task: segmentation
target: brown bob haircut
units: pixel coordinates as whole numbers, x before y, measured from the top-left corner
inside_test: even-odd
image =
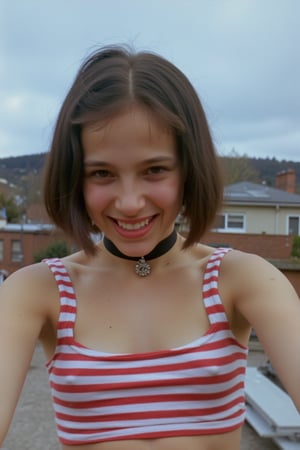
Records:
[[[131,105],[142,105],[172,131],[176,139],[178,155],[183,171],[184,194],[183,201],[183,214],[189,224],[189,230],[184,247],[186,248],[199,241],[212,222],[220,205],[222,196],[222,178],[220,174],[219,165],[206,117],[197,93],[185,75],[171,63],[159,55],[148,52],[136,53],[125,46],[111,46],[102,48],[91,55],[82,65],[62,105],[55,127],[51,146],[47,161],[44,183],[44,193],[45,205],[49,215],[56,225],[62,229],[82,248],[88,253],[93,254],[96,250],[90,235],[94,230],[86,211],[83,193],[83,151],[81,143],[81,131],[83,126],[98,121],[106,121],[123,112]]]

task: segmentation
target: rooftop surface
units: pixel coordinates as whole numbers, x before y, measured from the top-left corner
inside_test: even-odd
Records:
[[[224,199],[225,203],[250,204],[260,204],[267,205],[265,204],[285,206],[300,206],[300,195],[287,192],[283,190],[270,187],[264,184],[257,184],[245,181],[226,186],[224,190]]]

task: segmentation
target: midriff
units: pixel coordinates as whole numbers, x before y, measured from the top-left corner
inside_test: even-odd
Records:
[[[241,428],[234,431],[222,434],[199,436],[177,437],[158,439],[130,440],[125,440],[91,444],[78,445],[74,446],[63,446],[61,450],[240,450]]]

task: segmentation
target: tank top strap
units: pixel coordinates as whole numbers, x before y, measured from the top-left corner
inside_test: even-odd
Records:
[[[220,266],[223,258],[228,252],[232,250],[231,248],[217,248],[209,258],[208,262],[205,269],[203,281],[203,286],[202,290],[203,296],[203,300],[207,315],[210,323],[212,324],[216,323],[220,323],[224,324],[228,323],[228,319],[219,294],[218,283]]]
[[[60,309],[57,331],[58,342],[67,341],[69,337],[72,339],[74,335],[74,326],[76,319],[77,305],[75,293],[72,281],[66,268],[59,258],[49,258],[42,261],[47,264],[51,271],[55,279],[59,291]]]

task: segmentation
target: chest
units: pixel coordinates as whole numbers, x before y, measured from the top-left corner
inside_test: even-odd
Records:
[[[190,279],[188,283],[183,279],[166,277],[146,283],[144,279],[135,281],[121,280],[113,282],[104,278],[101,283],[89,283],[84,290],[80,287],[76,293],[78,305],[76,322],[74,332],[77,340],[92,348],[110,352],[139,352],[176,347],[192,341],[206,332],[209,327],[209,322],[203,302],[201,278],[196,280]]]

